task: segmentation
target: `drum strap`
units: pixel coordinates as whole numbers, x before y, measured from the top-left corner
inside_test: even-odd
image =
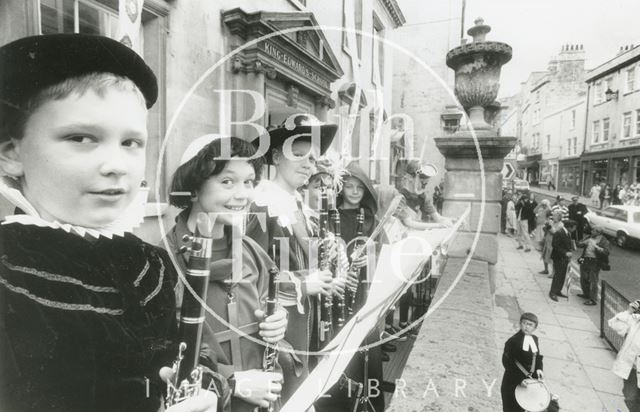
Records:
[[[519,361],[515,360],[516,365],[526,377],[531,377],[535,371],[535,367],[536,363],[537,353],[534,352],[531,367],[529,374],[523,366]]]

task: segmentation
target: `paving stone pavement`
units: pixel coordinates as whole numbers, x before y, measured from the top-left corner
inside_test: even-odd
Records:
[[[599,306],[583,306],[583,300],[575,295],[580,292],[579,285],[572,285],[568,300],[560,299],[557,303],[548,298],[551,279],[538,273],[543,267],[539,253],[534,250],[527,252],[516,249],[517,245],[514,239],[504,235],[499,235],[499,260],[494,274],[493,313],[495,342],[498,350],[502,351],[506,339],[518,330],[519,317],[522,312],[535,312],[541,321],[536,334],[539,338],[541,352],[544,356],[544,369],[548,386],[552,392],[559,395],[561,410],[569,412],[628,412],[622,393],[622,381],[609,370],[616,354],[604,340],[599,337],[599,326],[591,320],[599,318]]]

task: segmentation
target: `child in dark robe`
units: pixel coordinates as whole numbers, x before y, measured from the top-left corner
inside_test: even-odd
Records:
[[[538,379],[543,379],[543,357],[540,353],[539,341],[537,336],[532,335],[538,325],[538,319],[536,315],[532,313],[526,312],[521,315],[520,322],[520,330],[514,335],[506,341],[502,358],[502,363],[505,369],[501,387],[501,393],[504,412],[523,412],[524,410],[516,400],[515,393],[516,387],[522,383],[526,378],[531,377]]]
[[[0,191],[16,208],[15,215],[5,216],[0,229],[0,403],[5,411],[119,411],[154,412],[161,409],[166,386],[159,376],[160,369],[171,364],[178,354],[174,284],[178,276],[166,252],[146,243],[129,232],[142,220],[143,205],[137,192],[144,178],[147,111],[158,98],[157,81],[152,71],[136,53],[116,41],[100,36],[62,34],[23,38],[0,48],[0,167],[4,175]],[[166,411],[214,411],[226,403],[211,392],[202,391],[200,395]],[[222,395],[224,380],[215,388]],[[216,367],[210,358],[207,366]]]

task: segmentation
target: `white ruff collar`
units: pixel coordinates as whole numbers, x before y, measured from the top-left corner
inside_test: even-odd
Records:
[[[253,201],[258,206],[267,207],[267,211],[270,216],[278,218],[278,222],[281,227],[291,228],[291,225],[297,223],[297,217],[296,213],[298,209],[298,201],[302,202],[302,196],[297,192],[293,195],[287,192],[278,185],[269,180],[262,180],[255,189],[253,195]]]
[[[527,351],[530,349],[532,353],[537,353],[538,349],[532,336],[530,335],[525,335],[523,340],[522,349],[523,351]]]
[[[16,182],[5,176],[0,179],[0,194],[15,206],[23,211],[26,214],[12,215],[5,216],[3,224],[17,223],[25,225],[33,225],[41,227],[47,227],[64,230],[69,233],[74,233],[83,237],[87,235],[91,236],[97,239],[102,236],[112,239],[113,235],[124,236],[124,232],[130,232],[141,224],[144,219],[144,212],[146,200],[146,195],[145,191],[139,191],[135,199],[122,213],[115,221],[103,227],[97,228],[89,228],[56,221],[51,222],[43,219],[36,210],[17,188]]]

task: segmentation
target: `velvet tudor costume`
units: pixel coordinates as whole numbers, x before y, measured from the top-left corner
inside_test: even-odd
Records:
[[[174,340],[177,334],[175,311],[174,285],[176,273],[165,251],[145,243],[133,235],[127,234],[123,237],[88,239],[57,229],[31,225],[10,224],[0,226],[0,280],[4,294],[5,332],[0,337],[6,339],[7,361],[3,364],[8,405],[18,410],[77,411],[156,411],[159,407],[164,384],[160,382],[158,372],[162,366],[170,365],[177,353]]]

